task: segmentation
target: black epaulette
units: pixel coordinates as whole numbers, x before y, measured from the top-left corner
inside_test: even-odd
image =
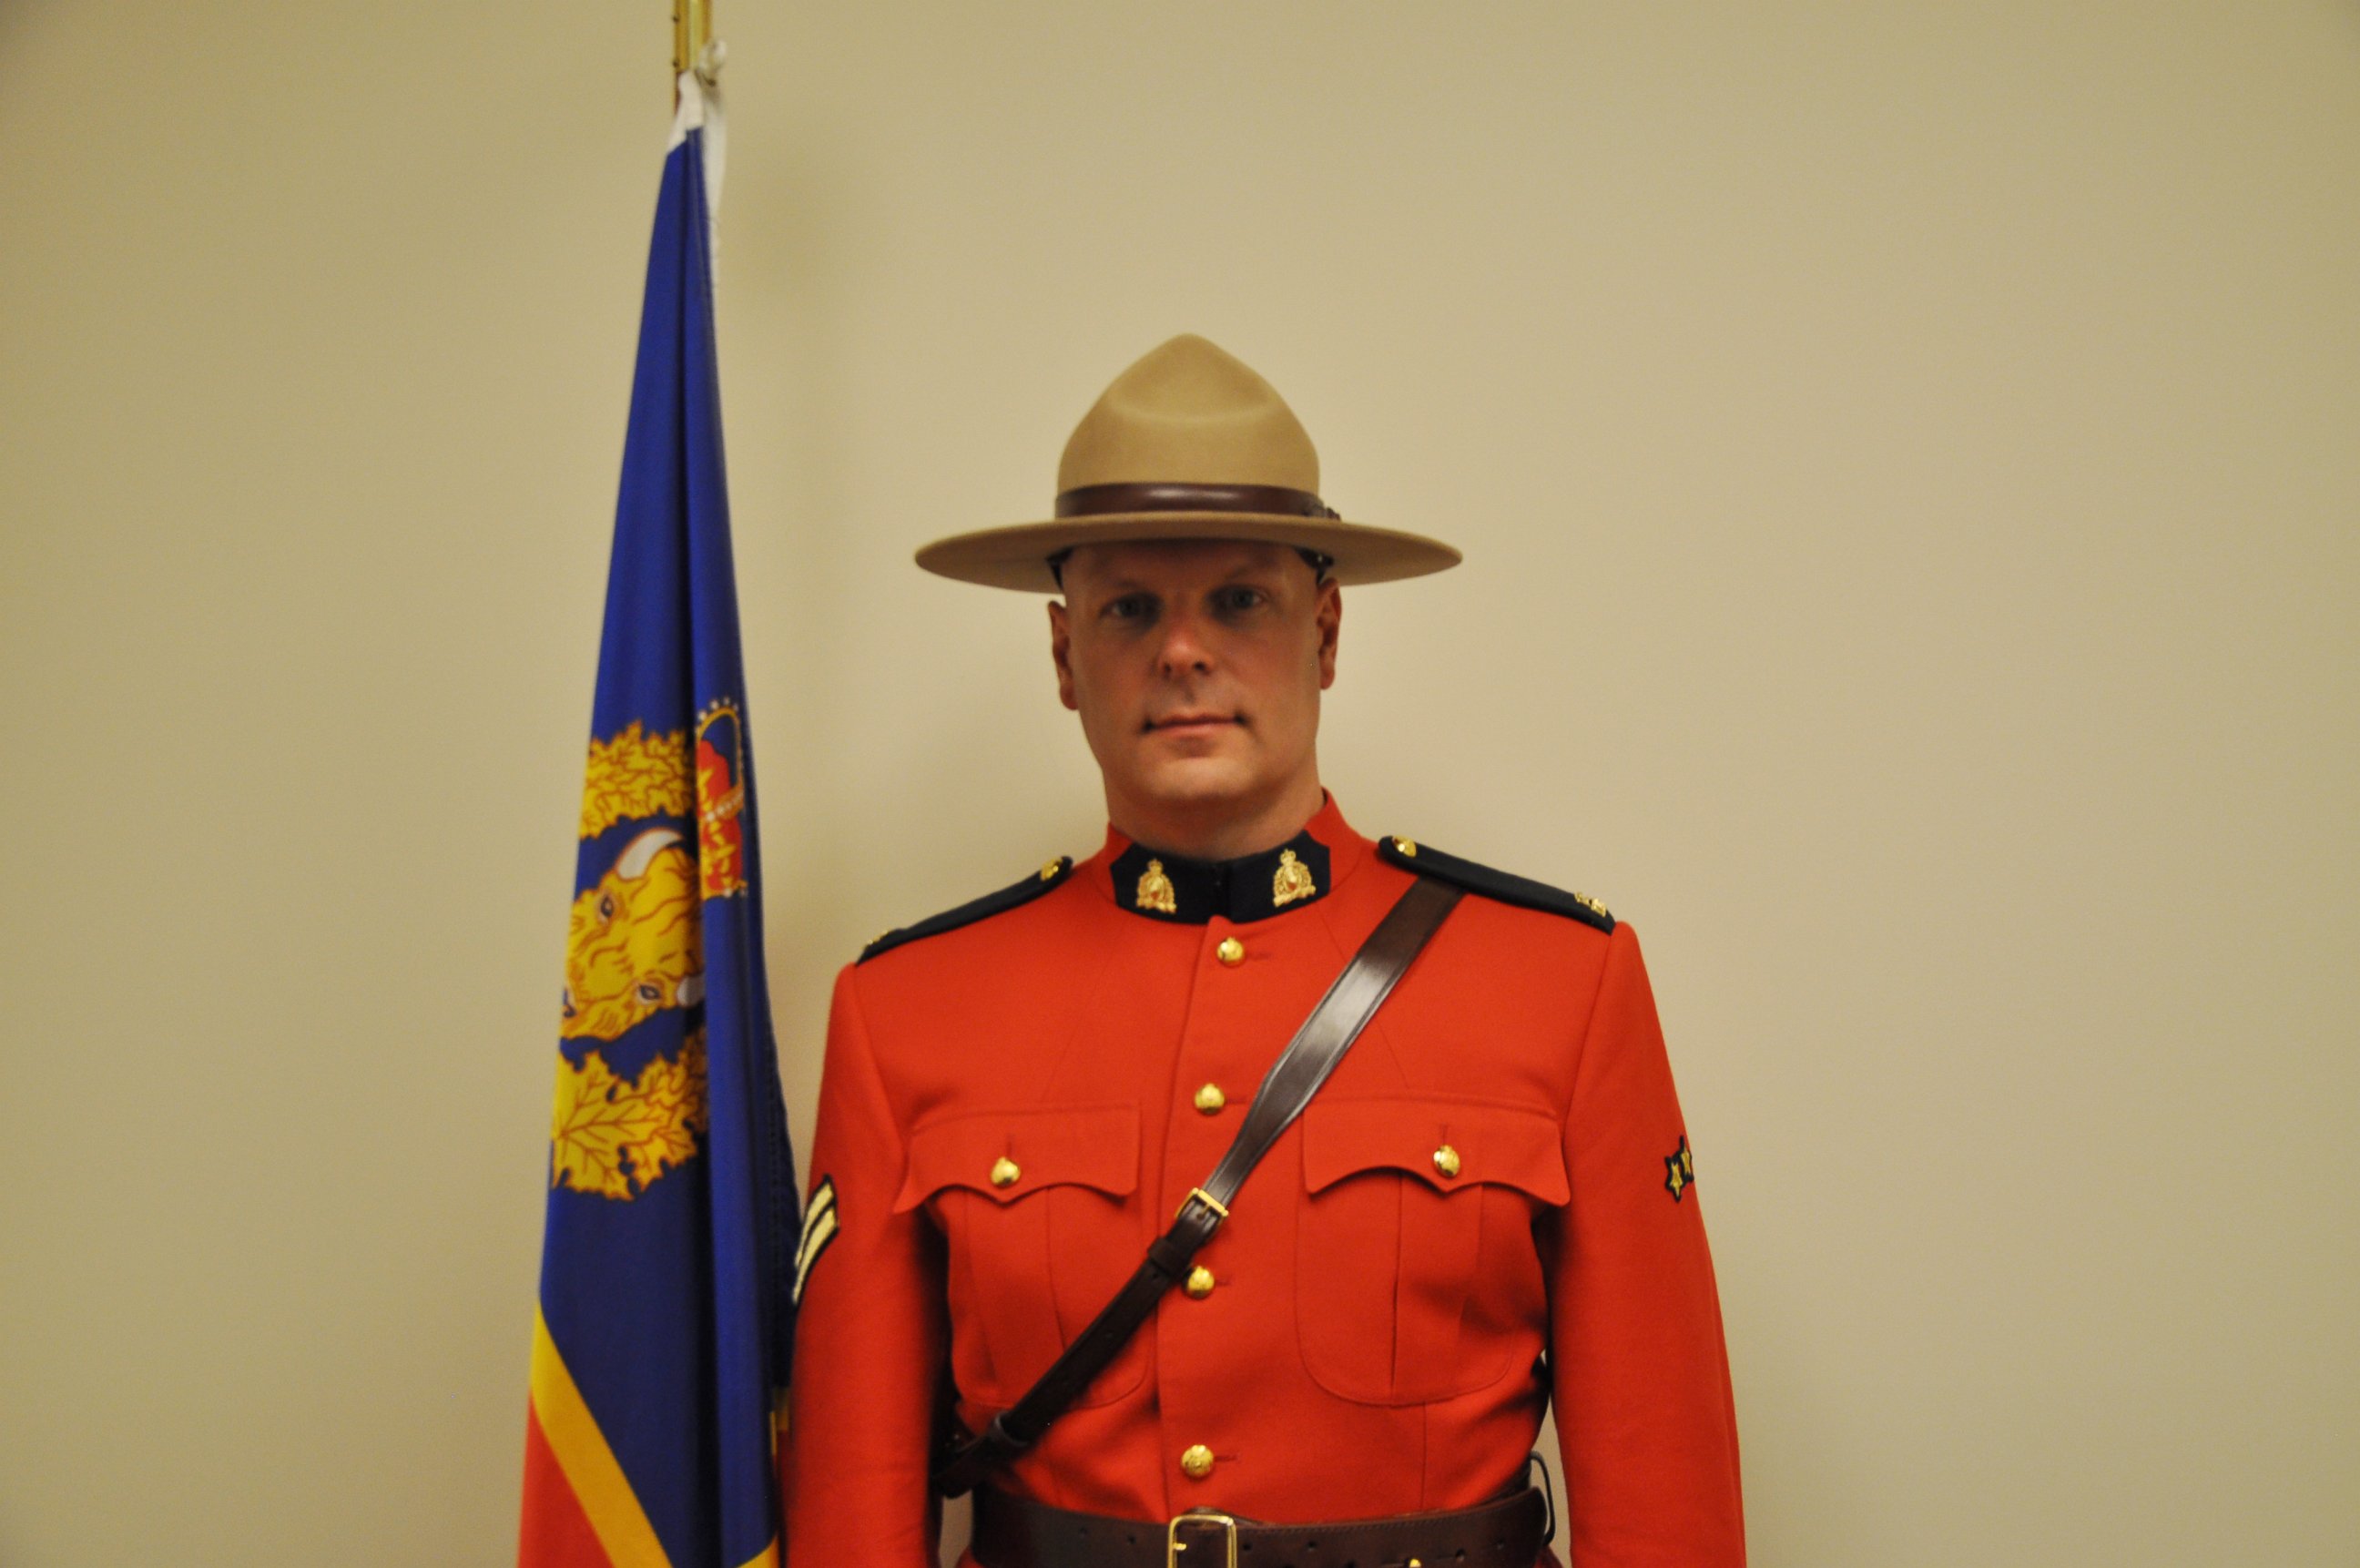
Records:
[[[855,962],[863,962],[902,944],[947,932],[1023,905],[1053,889],[1069,875],[1075,863],[1070,857],[1060,856],[1015,883],[907,927],[891,929],[869,941]]]
[[[1394,865],[1511,905],[1566,916],[1611,934],[1616,921],[1604,905],[1592,897],[1496,870],[1433,849],[1403,837],[1389,836],[1377,841],[1381,857]]]

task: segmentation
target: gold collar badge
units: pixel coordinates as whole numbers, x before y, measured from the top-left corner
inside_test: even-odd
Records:
[[[1318,891],[1311,870],[1300,862],[1293,850],[1284,850],[1273,878],[1273,905],[1282,906],[1297,899],[1313,895]]]
[[[1139,909],[1175,915],[1177,906],[1174,886],[1159,860],[1151,859],[1136,887],[1135,903]]]

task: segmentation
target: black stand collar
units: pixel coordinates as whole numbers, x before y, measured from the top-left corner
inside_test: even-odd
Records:
[[[1329,849],[1306,829],[1283,845],[1264,852],[1224,861],[1192,860],[1133,842],[1109,863],[1113,898],[1119,906],[1138,916],[1169,922],[1201,925],[1217,916],[1242,924],[1307,905],[1327,895],[1332,883]]]

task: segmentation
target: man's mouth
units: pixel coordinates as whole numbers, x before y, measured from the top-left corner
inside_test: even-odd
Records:
[[[1148,732],[1180,733],[1208,730],[1241,722],[1235,715],[1207,711],[1182,711],[1150,719],[1144,727]]]

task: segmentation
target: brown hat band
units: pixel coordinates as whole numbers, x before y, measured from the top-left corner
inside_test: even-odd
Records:
[[[1284,487],[1250,485],[1202,485],[1159,483],[1112,483],[1081,487],[1063,492],[1056,497],[1054,514],[1057,519],[1153,511],[1220,511],[1337,520],[1340,517],[1313,492]]]

